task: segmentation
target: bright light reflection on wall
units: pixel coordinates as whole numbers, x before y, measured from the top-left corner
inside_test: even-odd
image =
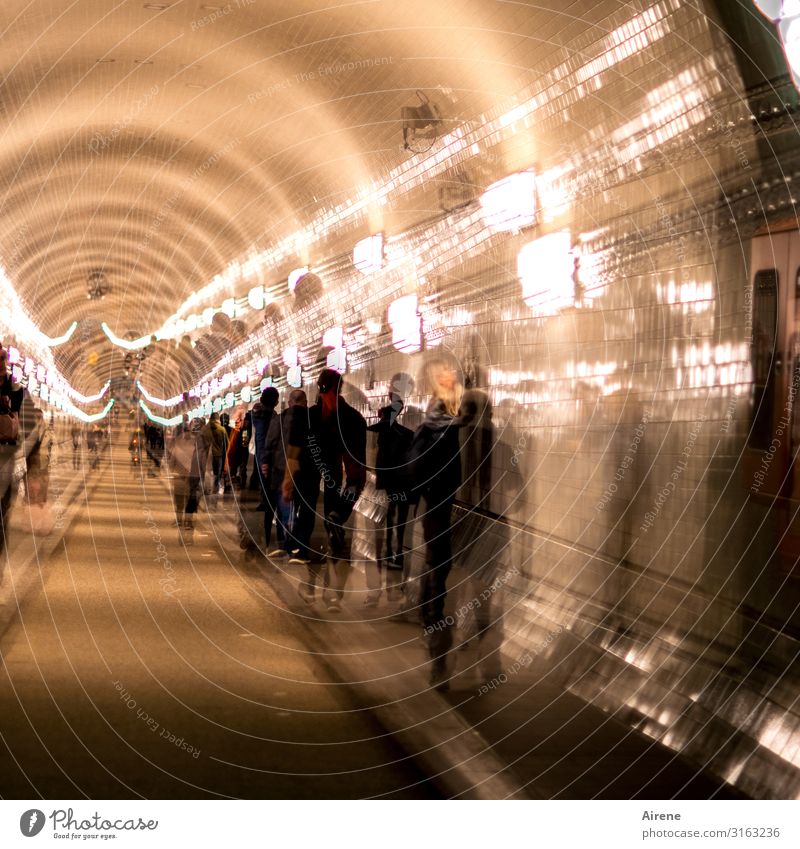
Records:
[[[353,263],[362,273],[367,274],[378,271],[383,267],[384,255],[384,243],[383,234],[379,233],[365,238],[356,243],[353,252]]]
[[[418,310],[417,296],[413,294],[396,299],[389,305],[387,313],[388,322],[392,330],[392,342],[395,348],[406,353],[411,353],[421,350],[421,320]]]
[[[532,170],[513,174],[490,185],[481,196],[480,201],[484,223],[495,232],[516,232],[533,224],[536,217],[536,175]]]
[[[522,295],[525,302],[537,316],[555,315],[562,308],[574,305],[575,296],[574,279],[574,259],[571,249],[570,230],[564,230],[541,237],[525,245],[519,252],[517,264],[518,275],[522,285]]]

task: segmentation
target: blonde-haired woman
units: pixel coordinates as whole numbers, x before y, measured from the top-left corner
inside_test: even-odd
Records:
[[[458,371],[453,362],[443,357],[437,357],[427,363],[424,370],[426,387],[432,396],[422,424],[415,433],[411,450],[414,490],[422,498],[421,516],[426,549],[425,566],[421,581],[420,611],[431,659],[431,686],[441,690],[448,690],[447,655],[452,645],[451,620],[445,617],[446,581],[452,565],[451,526],[452,506],[461,482],[461,469],[458,413],[462,392]]]

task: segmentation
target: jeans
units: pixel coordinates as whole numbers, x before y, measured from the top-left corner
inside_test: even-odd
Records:
[[[273,488],[270,496],[271,502],[274,506],[274,511],[276,530],[276,537],[277,545],[288,552],[291,550],[287,545],[291,533],[292,515],[292,504],[285,501],[281,494],[281,485]]]
[[[324,524],[329,544],[328,565],[324,577],[324,593],[341,601],[344,596],[346,584],[350,570],[350,548],[345,526],[352,513],[355,502],[343,496],[342,492],[339,488],[325,486],[323,494],[323,506]],[[308,567],[309,581],[312,586],[316,584],[317,579],[325,564],[321,563],[311,563]]]
[[[315,524],[317,504],[319,493],[319,481],[315,478],[304,480],[301,475],[295,479],[293,500],[294,520],[287,535],[287,550],[291,552],[295,550],[299,551],[297,556],[303,559],[311,559],[311,552],[309,545]]]
[[[212,455],[212,462],[213,484],[214,494],[218,491],[221,481],[224,462],[225,458],[224,455],[216,456]]]
[[[386,560],[392,560],[395,556],[401,559],[399,565],[402,566],[403,547],[405,531],[407,526],[410,505],[407,499],[398,497],[393,493],[387,493],[388,503],[385,527],[386,536],[385,541]],[[397,543],[393,546],[393,536]]]

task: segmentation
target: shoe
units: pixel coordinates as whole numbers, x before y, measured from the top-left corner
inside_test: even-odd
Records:
[[[306,559],[298,556],[292,556],[288,561],[288,565],[294,565],[307,566],[311,563],[310,559]]]
[[[297,592],[300,598],[309,606],[315,604],[315,596],[314,592],[303,585],[299,585]]]
[[[185,522],[184,526],[186,530],[194,530],[194,525],[192,520],[190,519],[186,519]]]
[[[379,601],[380,596],[377,594],[375,595],[369,595],[365,598],[364,603],[365,608],[377,608]]]
[[[272,550],[268,552],[268,557],[275,558],[283,558],[287,556],[287,552],[284,549],[278,548]]]
[[[330,599],[327,604],[327,608],[328,612],[333,613],[337,613],[341,612],[341,605],[337,599]]]

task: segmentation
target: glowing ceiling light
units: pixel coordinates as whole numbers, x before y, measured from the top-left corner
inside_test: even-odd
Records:
[[[287,369],[287,383],[294,388],[302,388],[302,369],[300,365],[296,365]]]
[[[115,345],[127,350],[138,350],[147,346],[152,340],[151,334],[146,335],[132,341],[126,340],[119,337],[113,333],[105,322],[101,322],[101,328],[109,340]]]
[[[323,335],[323,339],[322,343],[323,347],[339,348],[343,347],[343,331],[342,327],[332,327],[325,331]]]
[[[783,0],[754,0],[754,4],[763,15],[769,20],[774,22],[781,18],[782,6],[784,6]]]
[[[800,17],[796,17],[790,20],[782,20],[779,27],[783,41],[786,58],[795,76],[796,84],[800,73]],[[796,14],[800,14],[799,8]]]
[[[70,339],[78,325],[78,321],[73,321],[67,331],[59,337],[50,337],[44,336],[47,346],[54,347],[60,345],[66,342]]]
[[[84,395],[76,390],[68,384],[65,386],[65,390],[69,395],[82,403],[93,403],[102,399],[110,387],[111,383],[108,380],[101,390],[96,394],[89,396]]]
[[[63,405],[63,409],[85,423],[92,423],[100,420],[108,415],[115,403],[115,399],[110,399],[102,411],[94,414],[88,414],[77,408],[68,401]],[[45,397],[43,394],[41,397]]]
[[[288,288],[290,292],[294,292],[295,289],[299,280],[309,272],[309,268],[305,266],[300,268],[295,269],[289,273],[287,280]]]
[[[261,310],[265,307],[264,288],[261,284],[250,289],[248,293],[248,305],[254,310]]]
[[[554,315],[561,309],[573,305],[575,300],[574,271],[574,257],[572,253],[570,231],[564,230],[544,236],[525,245],[518,254],[518,273],[522,286],[522,295],[525,303],[533,309],[536,315]]]
[[[525,227],[531,226],[535,222],[536,212],[536,180],[535,173],[529,170],[513,174],[490,185],[481,196],[480,201],[484,223],[493,230],[500,232],[516,232]]]
[[[366,237],[355,244],[353,252],[353,263],[362,273],[367,274],[378,271],[383,267],[384,257],[384,238],[382,232]]]
[[[184,400],[182,393],[171,398],[167,399],[161,399],[151,395],[145,388],[139,380],[136,380],[136,387],[148,401],[162,407],[174,406],[180,403]]]
[[[392,331],[392,342],[395,348],[406,353],[411,353],[421,350],[421,317],[418,311],[418,303],[416,294],[411,294],[397,299],[388,306],[387,319]]]
[[[170,418],[165,418],[157,415],[151,412],[143,400],[139,398],[139,406],[151,421],[152,421],[163,426],[172,426],[180,424],[183,420],[182,414],[180,414]]]
[[[341,373],[345,373],[347,368],[347,359],[346,350],[342,347],[332,349],[329,353],[326,360],[326,366]]]

